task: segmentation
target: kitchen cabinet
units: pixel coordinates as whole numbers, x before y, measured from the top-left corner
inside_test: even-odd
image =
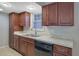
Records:
[[[14,49],[17,51],[21,54],[25,56],[34,56],[36,52],[36,50],[35,43],[37,45],[38,44],[39,47],[39,42],[37,44],[36,41],[34,41],[34,39],[26,37],[18,36],[19,35],[14,35]],[[52,49],[51,50],[51,52],[53,56],[72,56],[72,48],[67,47],[55,44],[51,45],[50,44],[50,48],[48,45],[49,49],[48,50]],[[48,44],[45,45],[44,43],[41,45],[46,46]],[[45,46],[45,48],[46,48],[46,47]],[[42,50],[42,52],[43,52],[43,51]]]
[[[20,36],[20,53],[24,55],[27,55],[27,51],[28,53],[27,49],[27,45],[26,41],[23,40],[26,38],[21,38]]]
[[[47,6],[43,6],[42,11],[43,15],[42,13],[43,19],[42,17],[43,21],[42,19],[42,24],[47,26],[48,24],[48,6],[46,5]]]
[[[22,29],[23,28],[19,26],[19,17],[18,13],[13,12],[9,14],[9,46],[12,48],[14,48],[14,31],[21,31]]]
[[[23,12],[19,14],[20,18],[20,26],[26,26],[28,29],[30,26],[30,13],[26,12]]]
[[[11,48],[14,48],[14,44],[16,41],[14,43],[14,32],[17,31],[23,31],[24,27],[26,27],[28,29],[30,26],[30,13],[26,12],[18,13],[13,12],[9,14],[9,44]]]
[[[43,12],[43,26],[70,26],[74,25],[74,3],[72,2],[59,2],[55,3],[52,3],[42,7],[42,12],[43,10],[42,14]]]
[[[30,43],[27,42],[28,48],[27,46],[28,56],[34,56],[35,54],[35,44],[33,43],[34,44]]]
[[[60,2],[59,4],[58,2],[58,19],[59,25],[64,26],[62,25],[67,25],[65,26],[69,25],[73,25],[74,23],[73,24],[74,20],[73,22],[74,18],[74,6],[73,2],[67,2],[69,3],[66,2],[62,3],[64,2]]]
[[[25,17],[26,13],[22,13],[18,14],[20,15],[20,26],[25,26]]]
[[[10,18],[10,23],[11,27],[13,30],[14,31],[20,31],[21,29],[21,27],[19,25],[20,21],[19,20],[19,14],[17,13],[13,13],[15,12],[9,14]]]
[[[35,52],[35,45],[33,39],[28,38],[24,37],[20,37],[20,52],[22,55],[29,56],[33,56]]]
[[[53,3],[53,4],[48,5],[48,17],[47,15],[48,19],[48,24],[49,26],[53,25],[57,25],[57,3]]]
[[[53,56],[71,56],[72,54],[72,49],[70,48],[59,45],[54,44],[53,47]]]
[[[20,40],[19,36],[15,35],[14,36],[14,49],[18,51],[19,51],[19,43],[20,45],[19,40]]]

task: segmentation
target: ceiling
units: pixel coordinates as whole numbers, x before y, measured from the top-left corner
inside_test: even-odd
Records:
[[[0,8],[4,10],[0,11],[6,13],[15,12],[19,13],[25,11],[32,13],[37,14],[42,12],[42,10],[41,6],[36,3],[32,2],[15,2],[3,3],[0,2]],[[3,5],[5,4],[9,5],[7,6]]]
[[[2,10],[0,10],[0,12],[8,13],[15,12],[19,13],[25,11],[35,14],[43,13],[42,12],[42,7],[40,6],[46,5],[51,3],[53,2],[0,2],[0,9],[4,9]]]

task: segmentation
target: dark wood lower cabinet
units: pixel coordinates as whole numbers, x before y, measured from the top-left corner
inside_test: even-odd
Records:
[[[35,48],[34,44],[30,43],[27,43],[28,47],[27,53],[28,51],[28,56],[34,56],[35,54]]]
[[[15,50],[19,51],[19,36],[14,35],[14,44],[13,45]]]
[[[23,37],[16,35],[14,35],[13,43],[13,47],[12,45],[13,49],[14,49],[21,54],[25,56],[34,56],[35,52],[35,45],[34,40],[29,38]]]
[[[72,54],[72,48],[70,48],[59,45],[54,44],[53,47],[53,56],[71,56]]]
[[[23,55],[28,55],[27,52],[27,41],[26,43],[23,39],[22,41],[22,38],[20,38],[20,53]]]
[[[35,54],[34,50],[35,52],[35,45],[33,40],[29,38],[21,37],[20,38],[20,53],[25,56],[34,56],[34,52]]]
[[[13,48],[21,54],[25,56],[34,56],[35,54],[35,43],[34,39],[20,36],[14,35],[14,41]],[[70,48],[59,45],[54,44],[52,50],[52,55],[55,56],[71,56],[72,54],[72,49]]]

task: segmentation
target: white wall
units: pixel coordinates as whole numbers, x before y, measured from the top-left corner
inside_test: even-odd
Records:
[[[47,27],[50,33],[53,35],[53,34],[63,38],[73,40],[74,42],[73,51],[73,55],[79,55],[79,3],[78,2],[74,4],[74,24],[76,25],[72,26],[54,26],[50,27],[52,26],[48,27]]]
[[[8,14],[2,13],[0,11],[0,47],[4,47],[8,45],[8,41],[9,37],[8,39],[9,35],[9,19]]]

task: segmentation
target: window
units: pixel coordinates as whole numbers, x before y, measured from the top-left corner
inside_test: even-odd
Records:
[[[40,14],[36,14],[38,15],[34,15],[34,19],[33,26],[35,29],[41,29],[42,27],[42,18]]]

